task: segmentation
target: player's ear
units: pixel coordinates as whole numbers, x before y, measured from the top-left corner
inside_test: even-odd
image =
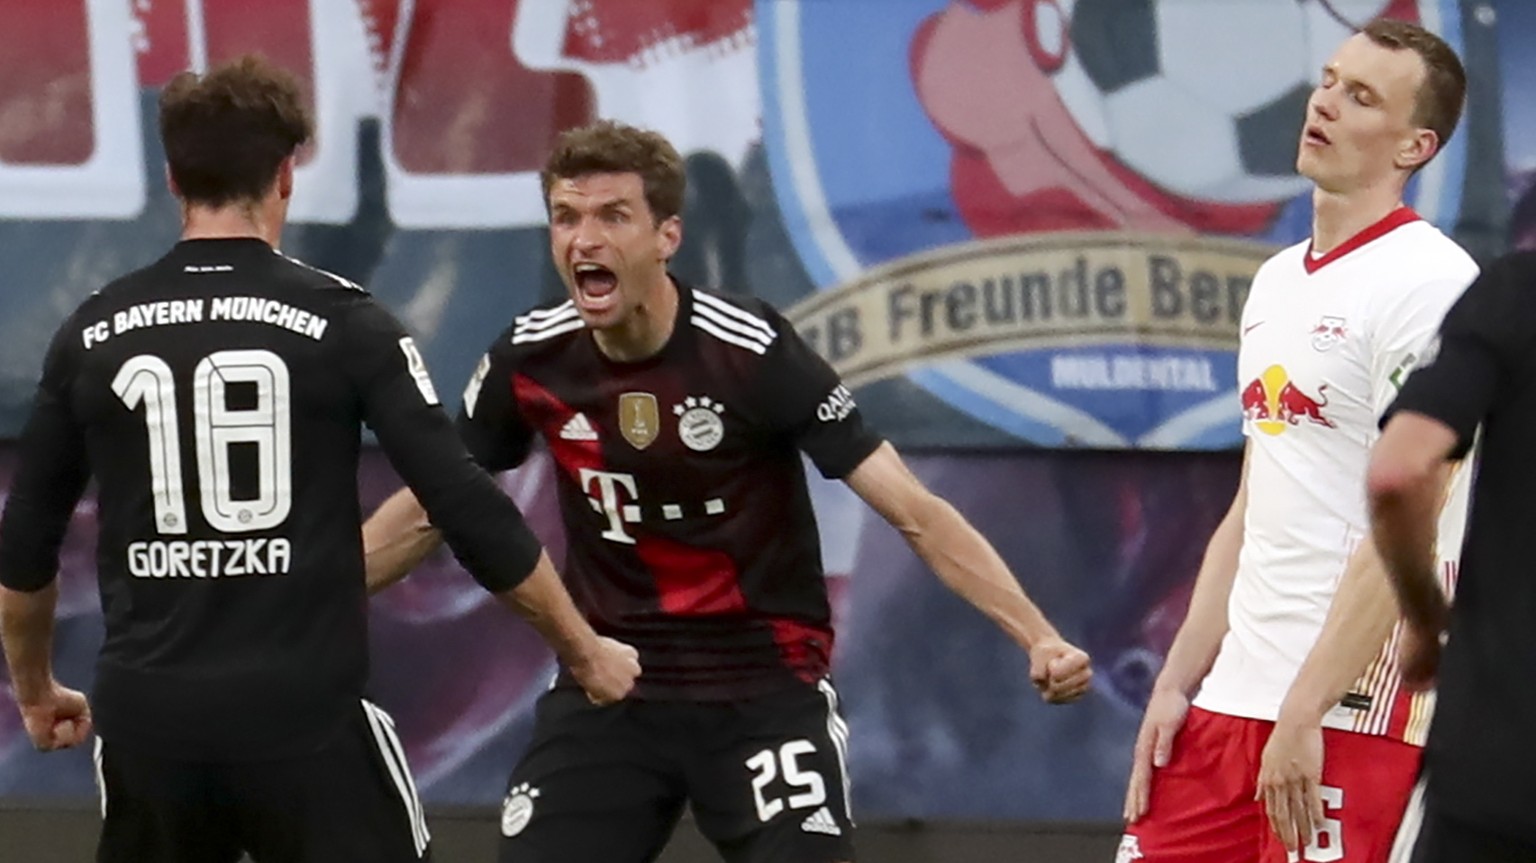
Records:
[[[674,215],[663,220],[658,227],[658,257],[663,261],[668,260],[675,254],[681,242],[682,236],[682,222],[680,216]]]
[[[296,154],[291,154],[280,163],[277,180],[279,196],[283,200],[290,200],[292,195],[294,186],[294,174],[296,162]]]
[[[165,167],[165,180],[168,188],[173,197],[181,200],[182,194],[171,170],[168,162]]]
[[[1425,128],[1417,128],[1412,131],[1411,137],[1405,139],[1396,156],[1395,162],[1398,168],[1409,170],[1417,169],[1426,163],[1439,151],[1439,137],[1433,130]]]

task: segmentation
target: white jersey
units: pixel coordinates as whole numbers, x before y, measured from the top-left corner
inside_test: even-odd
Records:
[[[1286,248],[1264,263],[1254,278],[1242,317],[1238,369],[1248,453],[1248,501],[1238,568],[1228,607],[1229,630],[1194,702],[1205,710],[1274,721],[1285,695],[1318,636],[1349,556],[1370,533],[1364,482],[1370,449],[1378,437],[1377,423],[1407,375],[1434,346],[1442,316],[1477,274],[1477,265],[1459,246],[1407,208],[1402,208],[1323,257],[1312,256],[1309,242]],[[1402,690],[1395,660],[1396,633],[1344,701],[1326,716],[1324,726],[1389,736],[1422,745],[1432,701]],[[1438,553],[1447,590],[1452,588],[1462,538],[1471,470],[1460,470],[1441,516]]]

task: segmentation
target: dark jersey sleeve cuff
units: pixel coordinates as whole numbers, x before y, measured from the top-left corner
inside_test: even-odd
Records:
[[[23,501],[18,493],[10,499],[0,522],[0,585],[11,590],[30,593],[45,588],[56,579],[58,571],[58,553],[68,526],[68,518],[48,517]]]
[[[0,587],[20,593],[31,593],[44,589],[55,581],[57,574],[56,570],[39,567],[23,567],[15,565],[0,557]]]
[[[1392,417],[1400,412],[1407,411],[1423,415],[1443,423],[1457,435],[1457,444],[1450,456],[1453,460],[1464,458],[1473,445],[1477,429],[1484,416],[1488,402],[1488,390],[1495,386],[1497,369],[1491,366],[1493,358],[1480,356],[1466,351],[1444,350],[1432,365],[1416,372],[1408,379],[1402,391],[1381,417],[1379,425],[1383,430]]]
[[[511,528],[495,540],[498,551],[494,560],[482,560],[458,553],[458,549],[468,547],[465,542],[449,543],[460,563],[482,587],[493,593],[502,593],[516,588],[531,575],[543,551],[542,544],[523,519],[518,517]],[[504,523],[504,516],[495,523]]]
[[[868,428],[862,428],[856,437],[852,439],[834,455],[830,456],[824,454],[819,458],[813,457],[813,461],[824,478],[831,480],[842,480],[855,470],[886,441],[882,436]]]

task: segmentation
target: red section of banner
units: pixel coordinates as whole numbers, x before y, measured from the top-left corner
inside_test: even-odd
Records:
[[[187,5],[199,0],[135,0],[132,8],[138,30],[135,40],[141,84],[159,88],[180,72],[192,67],[195,57],[203,53],[210,67],[248,53],[258,53],[299,77],[307,104],[315,106],[312,32],[308,0],[267,0],[260,4],[200,2],[195,11],[200,15],[201,33],[195,32]],[[309,150],[301,154],[301,162],[309,161]],[[328,130],[317,129],[317,137]]]
[[[416,173],[512,173],[539,169],[555,134],[593,118],[595,98],[587,81],[577,74],[541,72],[528,69],[511,52],[511,31],[519,3],[502,0],[420,0],[416,3],[393,105],[395,159],[407,170]]]
[[[261,4],[231,3],[205,3],[205,16],[207,52],[210,65],[215,65],[248,52],[259,52],[279,65],[300,75],[307,83],[313,74],[313,58],[308,0],[265,0]],[[310,91],[306,93],[312,102],[314,94]]]
[[[397,31],[402,0],[356,0],[366,30],[371,60],[377,73],[382,76],[387,70],[390,53]]]
[[[303,85],[306,102],[313,108],[315,101],[313,82],[314,64],[308,0],[266,0],[259,4],[229,3],[205,4],[205,17],[208,65],[213,66],[247,53],[258,53],[297,75]],[[313,146],[300,154],[300,163],[307,163],[313,151]],[[327,130],[317,128],[315,145]],[[352,130],[346,130],[349,140]]]
[[[653,52],[663,54],[670,50],[706,45],[738,36],[748,30],[752,22],[751,0],[652,0],[643,4],[625,0],[589,0],[576,5],[567,24],[563,54],[590,62],[621,62],[646,63]]]
[[[139,81],[146,86],[159,87],[190,65],[188,34],[187,0],[135,0],[131,7],[136,27],[135,47],[137,55]]]
[[[0,160],[10,164],[53,165],[76,165],[88,160],[94,148],[89,35],[85,0],[52,0],[28,5],[25,17],[13,12],[6,15],[7,25],[0,28]],[[25,26],[17,26],[16,18],[26,17]]]

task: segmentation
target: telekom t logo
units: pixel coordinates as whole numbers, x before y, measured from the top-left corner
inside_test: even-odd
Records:
[[[582,467],[579,474],[582,491],[587,494],[594,509],[606,515],[609,523],[607,529],[601,534],[605,539],[626,544],[636,544],[636,539],[624,530],[625,522],[633,523],[640,521],[640,508],[638,504],[638,491],[634,476],[630,474],[594,470]],[[625,503],[619,492],[622,487],[631,503]]]
[[[626,530],[626,526],[641,523],[645,517],[635,476],[631,474],[580,468],[578,478],[582,493],[586,495],[593,510],[607,518],[608,526],[601,534],[604,539],[633,546],[638,540]],[[649,517],[659,523],[676,522],[686,518],[721,517],[726,515],[728,509],[724,496],[717,496],[700,501],[654,504]]]

